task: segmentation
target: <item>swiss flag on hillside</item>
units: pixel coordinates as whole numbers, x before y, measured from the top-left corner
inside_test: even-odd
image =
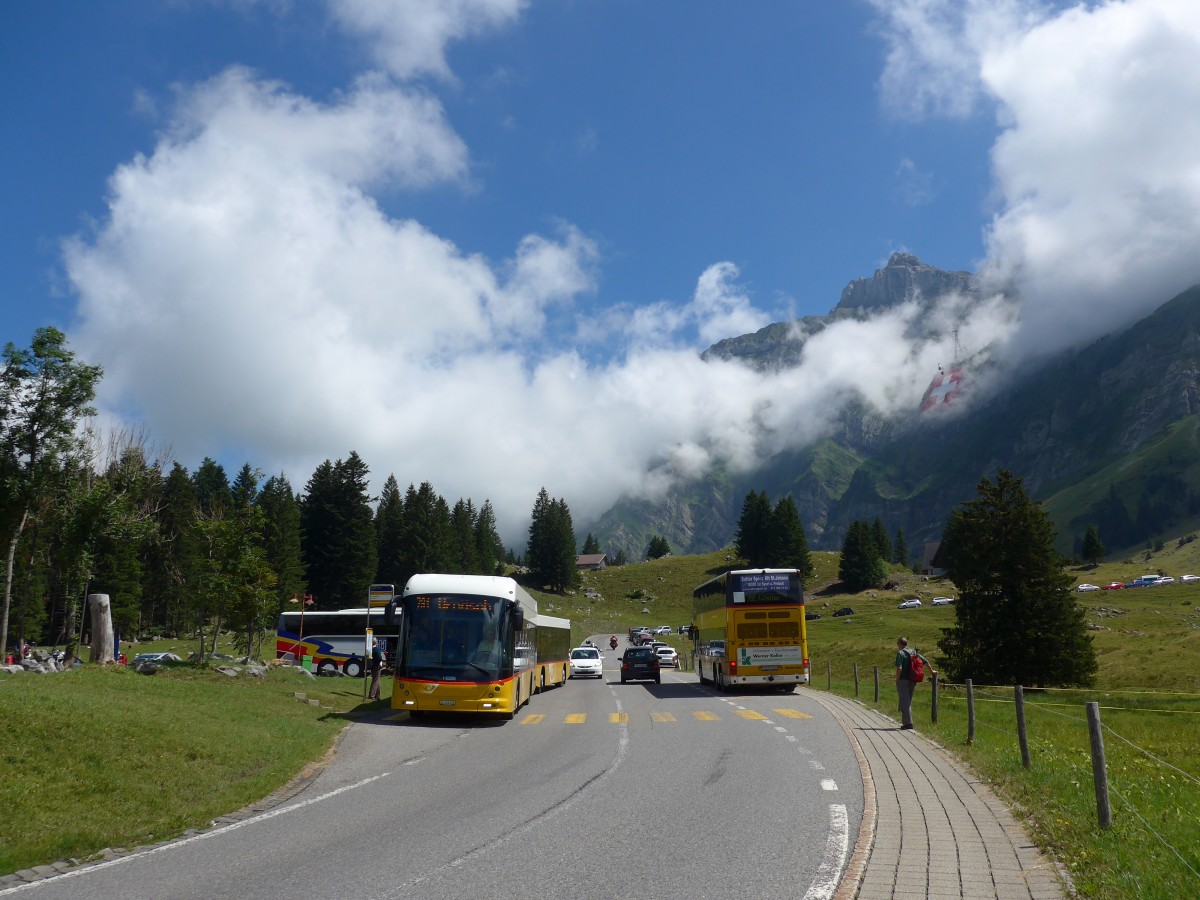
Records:
[[[954,368],[947,372],[939,372],[933,380],[924,395],[920,408],[920,412],[925,412],[935,407],[948,404],[953,401],[958,394],[961,386],[962,368]]]

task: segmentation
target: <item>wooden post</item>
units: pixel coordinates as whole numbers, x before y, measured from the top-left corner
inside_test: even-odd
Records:
[[[1111,828],[1112,818],[1106,771],[1106,761],[1098,702],[1087,702],[1086,707],[1090,739],[1093,774],[1097,806],[1098,825],[1103,829]]]
[[[855,697],[859,698],[859,680],[858,663],[854,661],[853,668]]]
[[[938,675],[935,671],[932,675],[931,721],[934,725],[938,723],[938,705],[939,693],[938,689],[939,681]]]
[[[1017,721],[1017,729],[1023,768],[1031,769],[1031,761],[1028,744],[1024,711],[1023,689],[1022,685],[1016,685],[1014,690]]]
[[[827,690],[831,692],[832,674],[832,668],[831,661],[827,661]]]
[[[875,704],[878,704],[880,699],[880,688],[879,669],[878,665],[873,667],[874,689],[874,700]]]
[[[968,723],[967,734],[967,744],[973,744],[975,737],[975,713],[973,687],[972,679],[967,678],[965,682]]]

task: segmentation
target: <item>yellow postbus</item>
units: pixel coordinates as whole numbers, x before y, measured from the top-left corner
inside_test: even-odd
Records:
[[[538,614],[536,601],[511,578],[449,574],[417,574],[408,580],[402,594],[387,609],[387,619],[400,625],[391,705],[416,717],[430,712],[489,713],[511,718],[536,692],[566,683],[569,675],[570,620]]]
[[[797,569],[749,569],[729,571],[697,587],[693,592],[693,616],[691,632],[698,675],[702,683],[713,682],[719,691],[740,686],[772,687],[785,691],[809,682],[809,662],[802,575]]]

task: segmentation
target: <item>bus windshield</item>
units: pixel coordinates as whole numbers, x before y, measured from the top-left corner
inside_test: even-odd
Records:
[[[397,674],[404,677],[442,681],[483,681],[496,680],[512,675],[512,654],[504,652],[509,617],[506,604],[501,598],[458,594],[412,595],[404,599],[400,656]]]

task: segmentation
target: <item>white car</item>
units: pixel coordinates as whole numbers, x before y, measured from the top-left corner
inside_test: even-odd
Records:
[[[655,648],[655,652],[659,658],[660,666],[665,666],[678,668],[678,654],[676,650],[668,645]]]
[[[652,631],[651,633],[655,635],[668,635],[672,633],[671,627],[667,625],[662,625],[664,626],[659,626]]]
[[[934,597],[930,603],[934,606],[941,606],[952,605],[955,603],[955,599],[950,597]]]
[[[1099,591],[1100,587],[1099,586],[1087,583],[1082,583],[1076,587],[1076,592],[1086,592]]]
[[[922,603],[920,599],[916,598],[911,598],[903,601],[898,605],[897,609],[909,609],[922,607]]]
[[[603,678],[603,661],[599,650],[594,647],[579,647],[572,650],[570,656],[570,677],[589,675],[599,678]]]
[[[1179,580],[1183,583],[1189,583],[1200,582],[1200,576],[1194,575],[1183,575]]]
[[[1164,576],[1156,580],[1153,584],[1157,586],[1161,586],[1175,583],[1176,579],[1170,576]]]

